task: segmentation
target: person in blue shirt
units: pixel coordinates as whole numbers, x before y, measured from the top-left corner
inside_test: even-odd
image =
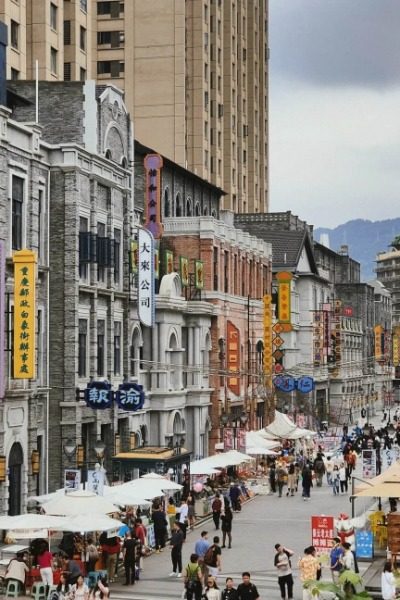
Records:
[[[342,556],[343,558],[344,550],[342,546],[341,547],[341,542],[340,538],[336,537],[332,539],[333,543],[333,546],[330,552],[330,565],[332,576],[333,582],[338,585],[338,580],[340,573],[343,569]]]
[[[209,532],[205,531],[201,531],[201,537],[195,544],[195,546],[194,551],[197,555],[200,561],[201,562],[206,552],[210,546],[210,543],[207,538]]]

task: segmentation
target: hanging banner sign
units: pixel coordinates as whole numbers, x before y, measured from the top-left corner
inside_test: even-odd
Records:
[[[204,262],[201,260],[195,260],[195,288],[200,290],[204,289]]]
[[[400,327],[398,326],[394,326],[396,327],[393,327],[392,350],[393,354],[393,364],[396,366],[400,364]]]
[[[6,255],[5,242],[0,239],[0,399],[4,399],[5,389],[5,261]]]
[[[334,516],[324,516],[311,516],[312,538],[312,544],[315,548],[318,554],[331,552],[332,544],[332,540],[335,534],[334,531]]]
[[[377,325],[374,327],[375,347],[375,359],[378,360],[382,360],[383,358],[383,328],[381,325]]]
[[[154,240],[150,231],[140,228],[138,232],[138,315],[142,324],[149,327],[153,327],[155,319],[154,263]]]
[[[93,492],[98,495],[102,496],[104,493],[104,484],[105,482],[104,471],[100,469],[94,470],[88,470],[88,477],[86,485],[86,489]]]
[[[145,394],[143,390],[143,386],[135,383],[125,383],[118,386],[118,390],[115,395],[116,401],[119,407],[120,408],[127,411],[132,411],[134,412],[142,409],[145,401]]]
[[[174,272],[174,256],[172,251],[166,250],[165,253],[165,264],[164,268],[165,270],[165,274],[170,274]]]
[[[235,372],[235,376],[229,376],[227,382],[228,387],[235,395],[240,395],[240,378],[239,374],[240,366],[240,331],[232,322],[228,321],[227,324],[227,368],[228,372]]]
[[[189,284],[189,261],[187,257],[180,256],[180,275],[181,279],[182,287],[187,287]]]
[[[278,319],[280,323],[291,323],[291,286],[292,274],[288,272],[280,272],[276,274],[276,278],[278,282]]]
[[[161,222],[161,169],[163,165],[163,158],[158,154],[147,154],[144,159],[144,166],[146,174],[145,209],[145,215],[146,217],[145,226],[151,233],[154,239],[161,239],[163,232],[163,226]]]
[[[36,291],[36,256],[35,252],[23,249],[14,253],[13,257],[14,267],[14,340],[13,354],[14,370],[13,377],[19,379],[31,379],[35,378],[35,361],[36,339],[35,331],[36,319],[35,303]]]
[[[112,406],[113,398],[113,392],[111,388],[111,384],[107,382],[99,381],[94,381],[89,384],[85,390],[85,401],[88,407],[101,410],[109,408]]]
[[[314,379],[308,376],[304,376],[297,379],[296,384],[297,390],[302,393],[309,393],[314,390],[315,385],[314,384]]]
[[[237,431],[237,450],[245,453],[246,449],[246,429],[244,428],[238,428]]]
[[[263,337],[264,345],[263,366],[264,374],[271,376],[272,372],[272,366],[273,362],[272,355],[272,322],[271,299],[271,295],[267,294],[263,296]],[[280,331],[275,330],[276,326],[274,324],[274,330],[276,334],[280,333]]]
[[[81,474],[80,470],[74,469],[64,469],[64,488],[65,492],[69,492],[79,490],[81,481]]]
[[[370,479],[376,477],[376,452],[373,448],[369,450],[362,450],[362,477],[365,479]]]
[[[223,433],[223,437],[224,451],[234,450],[234,433],[233,428],[224,428]]]

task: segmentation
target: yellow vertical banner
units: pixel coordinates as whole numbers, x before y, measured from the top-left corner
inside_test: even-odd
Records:
[[[393,365],[397,367],[400,363],[400,327],[396,325],[393,329],[392,342],[392,355]]]
[[[278,321],[281,323],[291,323],[291,286],[292,274],[288,272],[280,272],[276,274],[276,278],[278,282]]]
[[[381,325],[377,325],[374,327],[375,345],[375,359],[378,360],[382,360],[383,358],[382,338],[383,328]]]
[[[31,379],[35,378],[35,363],[36,341],[35,331],[36,321],[36,310],[35,306],[36,290],[36,253],[30,250],[23,249],[14,253],[13,257],[14,267],[14,311],[13,358],[14,370],[13,377],[20,379]]]

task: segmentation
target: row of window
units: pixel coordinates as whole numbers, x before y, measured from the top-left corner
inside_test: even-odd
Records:
[[[246,261],[237,255],[232,256],[228,251],[222,251],[218,248],[214,246],[213,253],[213,290],[237,295],[255,297],[260,297],[267,288],[267,267],[261,265],[252,259],[249,263],[246,272]],[[222,278],[220,275],[220,270],[222,260]],[[259,289],[261,284],[262,289]]]
[[[11,177],[11,191],[10,195],[11,207],[11,250],[20,250],[27,246],[26,233],[26,182],[25,178],[13,174]],[[38,242],[38,257],[40,263],[45,259],[45,238],[47,226],[46,206],[45,191],[43,187],[38,190],[38,226],[37,230]]]
[[[88,377],[91,372],[89,366],[89,324],[88,319],[79,319],[78,346],[78,376],[82,378]],[[106,321],[104,318],[97,320],[97,340],[96,371],[97,377],[107,377],[109,373],[107,372],[108,356]],[[122,372],[122,323],[119,321],[114,321],[113,350],[113,376],[119,376]]]
[[[86,52],[87,46],[87,32],[86,27],[80,26],[79,31],[79,46],[82,51]],[[64,20],[64,29],[63,33],[64,41],[64,45],[70,45],[72,37],[71,34],[71,20]]]
[[[109,1],[99,1],[97,4],[97,15],[108,15],[112,18],[118,18],[124,15],[124,3],[117,0],[113,0]]]
[[[187,198],[186,203],[181,199],[179,192],[176,194],[174,199],[170,197],[170,193],[168,187],[164,191],[164,217],[207,216],[210,214],[209,208],[207,205],[203,206],[203,210],[201,210],[200,202],[197,202],[193,208],[193,203],[190,197]],[[217,218],[217,209],[211,209],[211,217]]]
[[[106,235],[106,224],[99,222],[97,225],[97,233],[88,232],[88,218],[84,217],[80,217],[79,248],[79,271],[80,279],[84,281],[88,280],[89,270],[89,263],[97,263],[97,281],[102,283],[106,282],[107,268],[114,268],[114,281],[116,285],[121,285],[122,265],[122,231],[118,228],[114,228],[113,233],[113,239]]]

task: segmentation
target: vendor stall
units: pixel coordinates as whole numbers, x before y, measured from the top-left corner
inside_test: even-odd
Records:
[[[126,481],[134,479],[138,474],[142,475],[153,472],[165,474],[172,469],[179,483],[182,479],[182,472],[183,466],[189,464],[191,453],[184,448],[173,448],[152,446],[133,449],[129,452],[120,453],[112,458],[113,468],[113,477],[114,481]]]

